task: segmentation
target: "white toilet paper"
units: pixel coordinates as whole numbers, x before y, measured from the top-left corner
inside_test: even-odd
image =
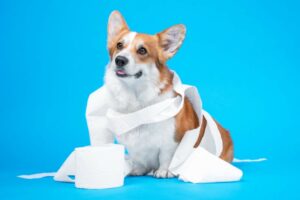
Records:
[[[224,182],[238,181],[243,177],[243,172],[239,169],[227,162],[217,157],[201,147],[199,147],[194,149],[194,150],[185,162],[185,163],[178,168],[174,173],[179,175],[179,179],[189,182],[196,183]]]
[[[69,182],[75,182],[75,186],[78,188],[93,189],[100,189],[116,187],[123,186],[124,182],[125,160],[124,146],[116,144],[107,144],[99,146],[89,146],[77,148],[70,155],[56,174],[54,178],[56,181]],[[75,175],[75,180],[71,179],[68,175]]]

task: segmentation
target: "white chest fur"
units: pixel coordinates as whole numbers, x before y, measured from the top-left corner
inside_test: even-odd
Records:
[[[158,177],[168,177],[173,176],[168,172],[168,168],[174,153],[177,147],[178,143],[174,141],[175,135],[175,118],[170,118],[170,119],[155,123],[140,126],[128,132],[121,135],[117,138],[118,142],[124,145],[128,151],[131,168],[130,175],[143,175],[152,171]],[[173,91],[166,92],[163,95],[159,94],[160,89],[151,82],[145,83],[149,85],[143,85],[141,91],[133,91],[125,85],[123,85],[108,69],[106,76],[106,84],[110,93],[110,107],[118,112],[127,113],[133,112],[149,105],[153,104],[171,97],[174,95]]]
[[[174,140],[175,127],[174,118],[172,118],[162,122],[145,125],[139,127],[125,134],[121,135],[118,139],[120,143],[124,145],[127,149],[136,174],[137,175],[145,173],[161,168],[168,168],[169,164],[177,146],[177,144]]]

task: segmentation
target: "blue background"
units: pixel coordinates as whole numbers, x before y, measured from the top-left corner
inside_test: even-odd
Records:
[[[300,27],[299,1],[253,0],[242,1],[188,0],[183,1],[157,0],[146,1],[70,0],[53,0],[49,1],[33,0],[0,0],[0,134],[0,168],[1,172],[0,191],[0,199],[70,198],[75,199],[108,197],[112,199],[141,198],[145,199],[164,198],[244,199],[263,198],[300,198],[297,188],[299,175],[299,123]],[[115,9],[120,10],[133,30],[153,34],[175,24],[182,23],[187,26],[187,37],[182,47],[176,56],[168,62],[169,66],[178,72],[185,83],[196,85],[200,91],[205,108],[226,127],[231,131],[235,144],[235,156],[239,158],[267,157],[268,161],[261,163],[241,164],[237,165],[245,172],[244,180],[236,183],[201,184],[195,185],[181,182],[175,179],[159,180],[148,177],[127,178],[124,187],[115,189],[92,191],[75,189],[72,184],[56,183],[49,178],[38,180],[24,180],[15,178],[18,174],[39,172],[56,170],[74,147],[87,145],[89,141],[85,117],[85,108],[88,94],[103,84],[104,68],[108,61],[108,54],[106,48],[106,30],[108,15]]]

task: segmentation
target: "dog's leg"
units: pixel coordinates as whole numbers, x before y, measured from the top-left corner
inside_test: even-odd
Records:
[[[149,170],[142,165],[137,163],[132,160],[127,156],[125,160],[126,164],[125,169],[125,176],[141,176],[147,174]]]
[[[157,178],[171,178],[175,176],[175,175],[171,173],[168,169],[170,164],[173,157],[173,155],[177,146],[177,145],[171,148],[161,148],[159,154],[159,164],[160,164],[158,169],[154,171],[153,177],[154,176]],[[167,144],[166,146],[168,146]]]

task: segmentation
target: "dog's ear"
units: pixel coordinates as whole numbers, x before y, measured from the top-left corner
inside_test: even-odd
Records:
[[[118,35],[124,31],[129,31],[129,29],[126,23],[126,22],[119,11],[114,11],[110,14],[108,22],[108,39],[107,37],[108,43],[108,47],[110,47]]]
[[[159,45],[162,49],[162,55],[164,60],[166,60],[172,57],[177,51],[181,45],[185,37],[186,31],[186,29],[184,25],[180,24],[171,27],[157,34],[159,42]]]

